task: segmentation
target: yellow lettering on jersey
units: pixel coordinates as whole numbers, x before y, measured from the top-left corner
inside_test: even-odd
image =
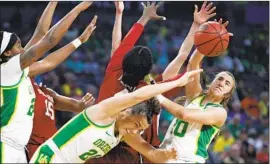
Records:
[[[48,156],[47,155],[41,154],[38,160],[38,163],[46,163],[47,164],[48,162]]]

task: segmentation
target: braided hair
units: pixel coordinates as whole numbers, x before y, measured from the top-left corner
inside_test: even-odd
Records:
[[[123,75],[121,79],[122,82],[129,92],[130,92],[134,91],[136,87],[139,83],[139,81],[143,80],[146,75],[151,71],[153,64],[153,59],[151,50],[147,47],[143,46],[135,46],[124,58],[122,65],[123,71]]]

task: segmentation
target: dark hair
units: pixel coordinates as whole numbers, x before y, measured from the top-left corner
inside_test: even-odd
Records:
[[[160,113],[161,109],[161,107],[159,102],[156,98],[152,98],[148,100],[147,100],[144,102],[142,102],[132,107],[130,113],[132,115],[143,115],[147,117],[147,120],[150,125],[152,122],[152,118],[154,114],[157,115]]]
[[[151,50],[147,47],[143,46],[135,46],[132,50],[128,52],[128,54],[124,57],[122,65],[123,71],[122,82],[126,85],[132,88],[136,87],[139,83],[139,81],[143,80],[146,75],[149,74],[152,68],[153,64],[153,59]]]
[[[7,62],[10,58],[9,56],[5,56],[4,53],[12,49],[12,48],[16,43],[18,39],[18,36],[14,33],[12,33],[10,40],[5,50],[4,50],[2,54],[0,54],[0,64]],[[3,35],[4,31],[0,31],[0,43],[2,44]]]

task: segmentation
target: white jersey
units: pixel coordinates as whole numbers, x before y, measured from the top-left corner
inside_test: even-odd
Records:
[[[35,94],[30,80],[28,76],[28,68],[21,70],[20,63],[20,55],[18,55],[13,57],[7,62],[0,65],[1,73],[1,82],[0,86],[1,94],[1,141],[12,145],[16,147],[23,147],[27,144],[31,134],[33,125],[33,110],[35,99]]]
[[[39,148],[35,153],[32,158],[30,162],[37,163],[45,162],[46,163],[64,162],[65,163],[83,163],[87,160],[91,158],[98,158],[103,156],[106,154],[120,142],[121,137],[115,137],[114,130],[115,123],[109,124],[111,125],[101,126],[96,124],[89,119],[86,114],[86,110],[76,116],[63,126],[56,134],[43,144]]]
[[[174,147],[177,151],[177,159],[187,161],[194,163],[198,162],[203,164],[208,157],[207,149],[212,140],[219,130],[220,129],[214,126],[200,124],[198,123],[188,122],[175,118],[171,123],[168,129],[165,137],[162,143],[161,142],[161,147],[166,148]],[[204,94],[192,100],[186,107],[190,110],[194,109],[207,110],[208,107],[223,107],[219,104],[208,103],[204,105],[201,105],[202,100],[203,102]]]

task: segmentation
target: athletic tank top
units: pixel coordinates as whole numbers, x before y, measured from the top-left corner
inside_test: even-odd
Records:
[[[114,131],[115,123],[105,126],[101,126],[96,124],[89,119],[86,114],[86,110],[85,110],[79,114],[72,119],[67,123],[60,129],[58,131],[51,139],[57,147],[59,153],[64,157],[67,162],[74,163],[84,163],[88,159],[93,158],[97,158],[101,157],[106,154],[114,147],[120,142],[121,137],[115,137]],[[53,160],[53,155],[52,158]]]
[[[168,129],[165,137],[163,143],[162,141],[161,147],[168,147],[166,148],[172,147],[176,148],[178,155],[178,159],[186,160],[196,162],[204,163],[208,156],[207,149],[212,140],[218,132],[219,128],[215,126],[199,124],[199,123],[188,122],[180,119],[175,118],[171,123]],[[223,107],[219,104],[208,103],[204,105],[201,104],[205,96],[203,95],[192,100],[186,107],[191,109],[194,108],[202,110],[206,110],[210,107]]]

